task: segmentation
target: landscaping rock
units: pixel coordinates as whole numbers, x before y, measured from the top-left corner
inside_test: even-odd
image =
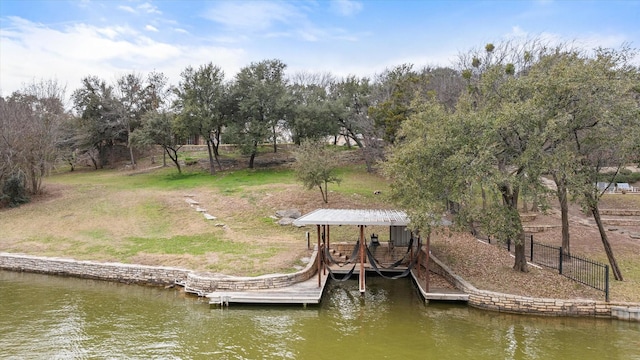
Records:
[[[208,220],[213,220],[217,219],[216,217],[207,213],[204,213],[204,217]]]
[[[298,209],[289,209],[285,210],[280,210],[275,213],[278,218],[290,218],[295,219],[299,218],[302,214],[301,213]]]
[[[295,219],[288,217],[284,217],[278,221],[278,224],[282,226],[287,226],[292,225]]]

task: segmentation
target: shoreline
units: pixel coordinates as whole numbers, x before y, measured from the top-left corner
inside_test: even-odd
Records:
[[[199,273],[191,270],[171,267],[85,261],[0,252],[0,270],[35,273],[93,279],[131,284],[160,286],[181,285],[185,287],[185,291],[202,296],[217,290],[234,291],[246,291],[283,288],[308,279],[315,274],[315,259],[318,251],[314,251],[305,269],[289,274],[270,274],[253,277],[239,277],[219,274]],[[580,299],[566,299],[538,298],[500,293],[478,289],[454,273],[438,259],[431,255],[434,266],[431,271],[444,277],[457,288],[469,294],[468,305],[484,310],[529,315],[607,318],[625,321],[640,322],[640,303],[614,302]],[[425,293],[417,282],[423,297]]]

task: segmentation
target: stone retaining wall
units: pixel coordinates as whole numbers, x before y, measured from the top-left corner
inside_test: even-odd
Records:
[[[599,209],[599,213],[602,215],[621,216],[640,216],[640,209]]]
[[[174,284],[176,280],[185,281],[190,271],[185,269],[116,263],[106,263],[59,258],[53,258],[5,253],[0,253],[0,269],[58,275],[105,280],[118,282],[155,285],[165,285]]]
[[[589,316],[634,321],[640,321],[640,303],[619,303],[582,299],[569,300],[548,298],[537,298],[500,293],[478,289],[457,275],[437,258],[431,254],[430,270],[435,273],[441,275],[457,288],[469,294],[468,304],[474,307],[501,312],[555,316]]]
[[[0,269],[23,272],[29,272],[104,280],[118,282],[151,285],[171,285],[177,282],[184,285],[188,291],[202,295],[215,290],[252,290],[284,287],[310,278],[315,274],[316,266],[315,262],[317,251],[314,251],[310,261],[303,270],[290,274],[273,274],[254,277],[240,277],[212,274],[196,273],[190,270],[168,267],[115,263],[107,263],[88,261],[80,261],[72,259],[42,257],[7,253],[0,253]]]
[[[317,250],[314,250],[310,260],[306,267],[302,270],[298,272],[289,274],[272,274],[253,277],[239,277],[216,274],[209,274],[189,273],[186,280],[185,288],[190,291],[194,290],[197,292],[209,293],[215,291],[233,291],[258,290],[285,287],[309,279],[316,273],[317,267],[316,261],[317,255]]]
[[[213,274],[199,274],[185,269],[116,263],[105,263],[58,258],[52,258],[5,253],[0,253],[0,269],[105,280],[119,282],[155,285],[167,285],[174,284],[176,280],[184,283],[186,288],[194,292],[203,294],[216,290],[253,290],[283,287],[308,279],[315,274],[317,249],[305,269],[291,274],[274,274],[255,277],[238,277]],[[479,290],[454,273],[435,257],[431,254],[430,270],[442,276],[459,289],[469,294],[469,306],[501,312],[559,316],[587,316],[602,317],[633,321],[640,321],[640,303],[618,303],[590,300],[571,300],[536,298]]]

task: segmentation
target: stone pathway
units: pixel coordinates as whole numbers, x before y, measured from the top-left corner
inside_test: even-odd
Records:
[[[208,213],[206,209],[201,207],[199,202],[198,201],[194,199],[195,195],[187,194],[185,196],[184,194],[185,200],[190,206],[190,207],[194,208],[196,212],[201,213],[202,213],[205,219],[208,220],[215,220],[218,218],[217,217]],[[222,223],[216,223],[215,226],[225,227],[224,226],[226,225]]]

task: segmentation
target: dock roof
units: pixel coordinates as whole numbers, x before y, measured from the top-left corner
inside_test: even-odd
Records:
[[[370,225],[393,226],[406,226],[410,222],[405,212],[396,210],[353,209],[317,209],[295,220],[293,224],[297,226],[308,225]]]

